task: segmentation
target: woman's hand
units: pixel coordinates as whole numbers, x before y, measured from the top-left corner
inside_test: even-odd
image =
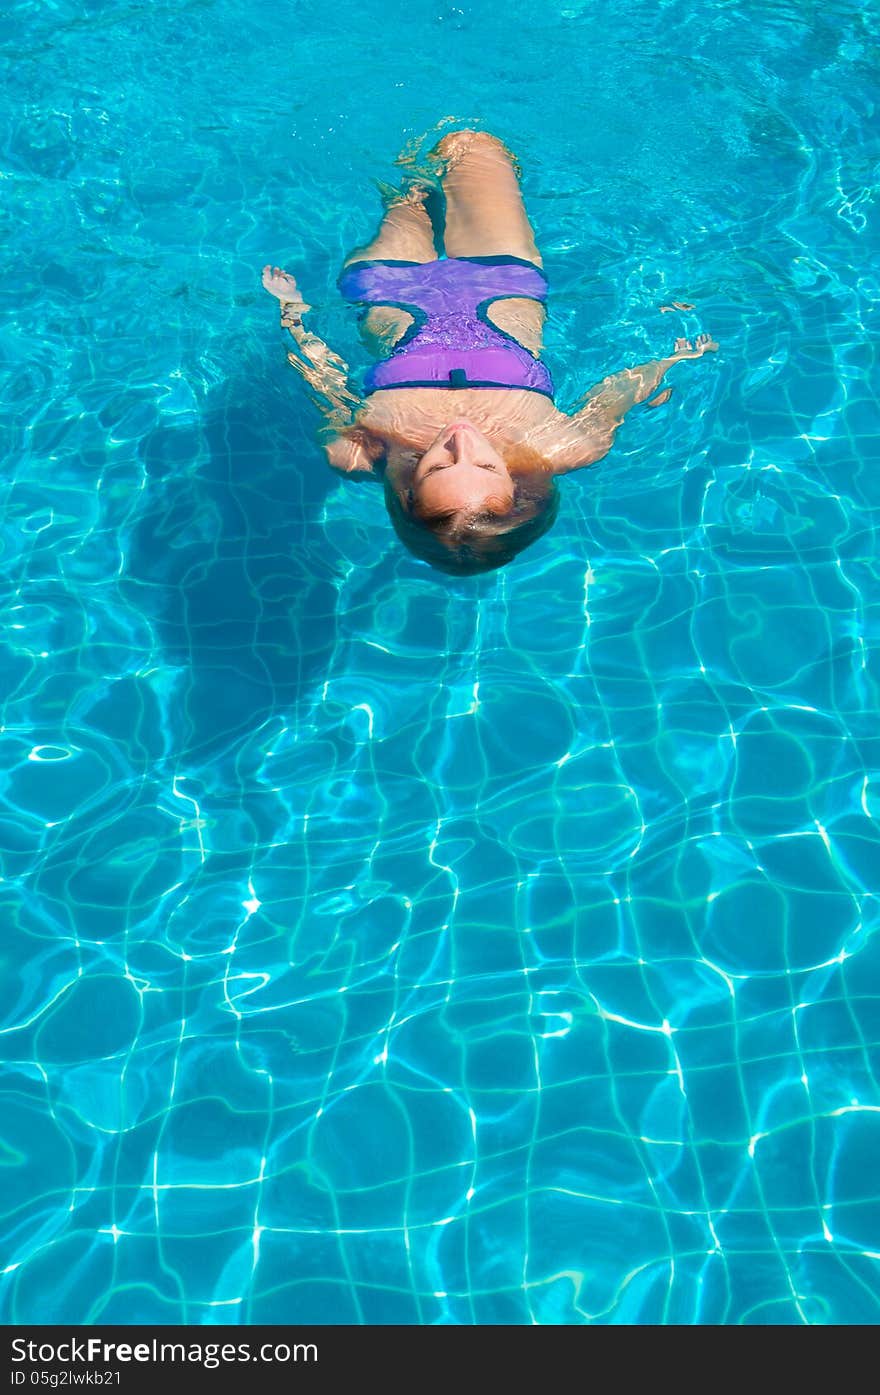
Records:
[[[300,293],[294,276],[280,268],[267,264],[262,270],[262,283],[265,289],[281,302],[282,326],[293,329],[300,321],[302,316],[311,308],[303,299]]]
[[[703,333],[692,341],[685,338],[680,338],[675,341],[673,359],[677,360],[699,358],[706,352],[714,352],[718,350],[718,343],[711,339],[709,334]]]

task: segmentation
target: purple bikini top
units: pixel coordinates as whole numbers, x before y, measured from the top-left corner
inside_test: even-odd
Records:
[[[544,302],[547,294],[547,279],[533,263],[510,256],[444,258],[423,263],[385,260],[355,262],[346,268],[339,279],[339,288],[346,300],[371,306],[393,306],[409,311],[415,321],[386,359],[372,366],[365,375],[364,394],[398,387],[458,388],[516,388],[554,396],[549,370],[516,339],[489,323],[486,310],[496,300],[514,297]]]

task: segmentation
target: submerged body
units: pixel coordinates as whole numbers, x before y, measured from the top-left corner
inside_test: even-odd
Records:
[[[263,285],[282,302],[282,322],[295,338],[299,352],[288,355],[316,393],[329,425],[325,447],[330,465],[348,475],[384,480],[387,505],[397,531],[414,552],[447,571],[474,572],[500,565],[545,530],[555,513],[557,475],[594,463],[605,455],[627,410],[653,394],[671,364],[718,347],[703,335],[695,344],[679,339],[671,356],[611,376],[588,392],[578,410],[569,415],[556,408],[550,374],[540,359],[547,287],[541,260],[523,204],[513,158],[499,140],[485,132],[459,131],[443,138],[432,153],[445,205],[444,257],[436,250],[425,185],[416,185],[392,200],[375,240],[349,257],[338,283],[345,297],[362,305],[364,338],[379,360],[366,374],[363,394],[350,388],[346,365],[301,324],[306,309],[293,278],[278,268],[264,268]]]

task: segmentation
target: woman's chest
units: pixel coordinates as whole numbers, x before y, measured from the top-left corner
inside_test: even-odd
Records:
[[[537,434],[543,434],[567,420],[555,407],[550,399],[540,394],[518,389],[507,390],[405,388],[383,390],[368,397],[358,419],[358,425],[387,447],[394,444],[424,451],[449,423],[459,418],[466,418],[493,442],[527,442]]]

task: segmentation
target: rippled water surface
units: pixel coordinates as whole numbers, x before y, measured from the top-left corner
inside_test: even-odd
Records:
[[[14,256],[3,282],[0,735],[0,1043],[0,1315],[5,1322],[870,1323],[880,1320],[878,829],[880,814],[877,363],[877,11],[846,0],[671,0],[361,4],[9,0],[3,11],[3,235]],[[446,116],[496,130],[516,150],[552,289],[547,355],[564,406],[610,370],[668,351],[675,334],[712,331],[722,352],[674,370],[671,402],[631,416],[602,466],[566,480],[558,525],[507,571],[464,583],[430,571],[400,550],[377,492],[331,477],[257,272],[268,259],[295,268],[324,335],[361,365],[356,326],[334,290],[342,255],[372,232],[395,155]],[[671,298],[697,309],[661,315]]]

